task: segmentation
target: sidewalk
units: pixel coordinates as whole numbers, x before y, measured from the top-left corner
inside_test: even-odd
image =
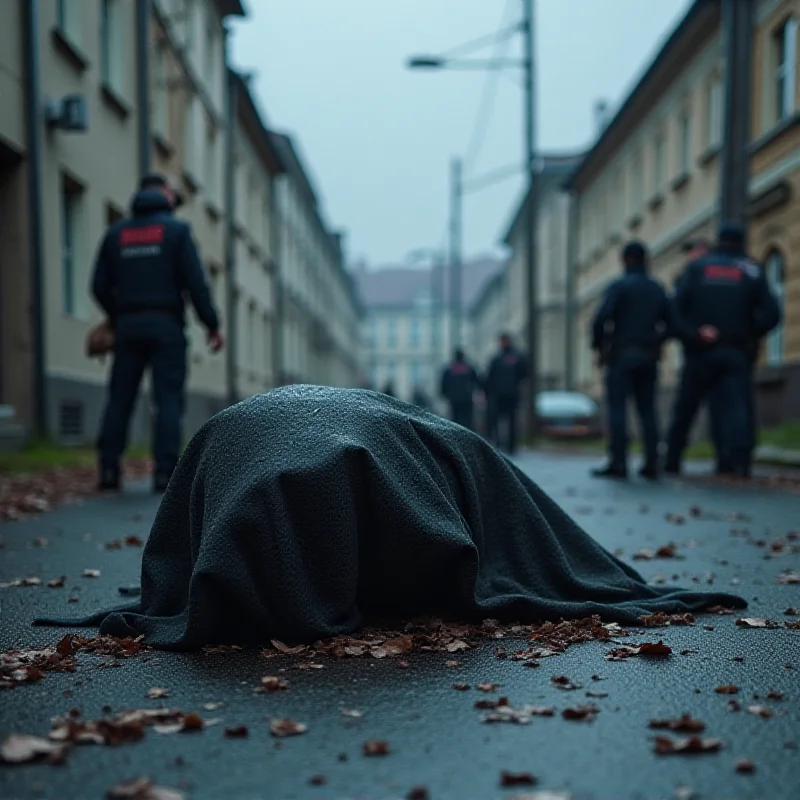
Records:
[[[688,626],[636,629],[614,641],[576,644],[557,655],[539,654],[532,669],[513,655],[533,645],[524,638],[485,639],[463,633],[464,644],[445,652],[412,650],[397,656],[378,651],[373,640],[339,656],[311,650],[284,656],[268,645],[266,659],[259,650],[188,653],[144,652],[128,658],[79,652],[76,672],[47,672],[43,678],[1,692],[0,742],[12,733],[48,736],[52,717],[72,714],[75,720],[111,719],[122,710],[167,708],[216,722],[203,730],[169,733],[181,727],[146,728],[138,741],[74,746],[61,767],[42,764],[0,767],[0,797],[16,800],[101,800],[110,786],[145,775],[191,799],[340,800],[497,800],[549,790],[560,800],[664,800],[675,797],[790,800],[800,797],[800,631],[785,627],[800,617],[783,613],[800,605],[800,586],[782,579],[800,570],[800,542],[788,536],[800,517],[800,496],[682,480],[652,485],[633,480],[626,485],[591,480],[587,474],[597,457],[524,455],[518,463],[602,543],[655,582],[707,585],[741,593],[751,605],[742,617],[775,621],[775,629],[741,627],[735,615],[705,616]],[[142,546],[160,502],[142,485],[133,485],[120,497],[92,498],[28,520],[0,525],[0,584],[37,576],[42,584],[0,588],[0,648],[31,647],[57,641],[69,631],[31,627],[36,615],[83,615],[121,601],[116,588],[137,582]],[[652,720],[679,720],[684,712],[706,725],[701,737],[722,740],[719,752],[665,756],[654,753],[654,736],[678,739],[689,734],[649,727]],[[606,660],[614,648],[661,640],[673,650],[666,657]],[[282,738],[269,733],[272,721],[288,718],[308,726],[303,734]],[[265,675],[288,680],[287,689],[257,693]],[[488,724],[478,704],[498,706],[508,721]],[[388,755],[365,756],[367,741],[387,742]],[[535,708],[525,723],[498,703],[506,696],[511,709]],[[737,773],[739,759],[751,760],[755,773]],[[655,557],[656,550],[674,543],[673,557]],[[569,720],[562,712],[584,708],[585,716]],[[697,794],[676,794],[679,786],[691,787]],[[46,584],[64,575],[62,587]]]

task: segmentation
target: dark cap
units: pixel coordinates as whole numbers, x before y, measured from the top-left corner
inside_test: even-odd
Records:
[[[646,258],[646,248],[641,242],[633,240],[627,243],[623,249],[622,253],[622,257],[625,262],[644,263]]]
[[[167,179],[163,174],[157,173],[149,173],[142,177],[139,184],[139,190],[156,189],[161,189],[166,188],[170,185]]]
[[[739,224],[731,222],[725,222],[720,226],[718,234],[718,239],[721,244],[738,247],[743,247],[745,242],[745,230],[743,226]]]
[[[689,253],[698,248],[702,247],[709,248],[709,243],[704,239],[689,239],[683,243],[681,247],[681,251],[685,253]]]

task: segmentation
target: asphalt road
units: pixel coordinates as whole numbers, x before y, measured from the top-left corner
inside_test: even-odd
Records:
[[[412,787],[425,786],[430,800],[490,800],[546,790],[564,792],[573,799],[686,798],[795,800],[800,792],[800,630],[737,628],[734,616],[701,617],[695,626],[636,632],[631,641],[664,640],[674,651],[665,659],[603,660],[611,645],[595,642],[575,646],[531,669],[495,657],[496,642],[457,655],[412,653],[404,670],[392,659],[325,660],[323,669],[297,670],[294,658],[266,662],[255,653],[191,654],[156,653],[124,661],[118,668],[103,668],[104,659],[82,655],[77,673],[49,673],[43,680],[0,693],[0,739],[11,733],[48,734],[51,717],[79,708],[85,718],[99,718],[106,704],[114,709],[172,707],[222,719],[219,725],[191,734],[160,735],[151,731],[137,744],[76,747],[62,767],[39,764],[0,767],[0,798],[102,798],[109,786],[144,774],[193,798],[272,800],[355,798],[374,800],[407,797]],[[716,587],[741,593],[751,605],[743,616],[788,621],[784,609],[800,606],[800,585],[778,584],[781,572],[800,568],[798,540],[774,555],[768,545],[800,526],[800,495],[759,490],[721,488],[689,482],[609,484],[586,477],[592,461],[582,456],[531,455],[519,463],[607,547],[630,559],[637,550],[675,543],[682,559],[634,561],[647,578],[685,583],[713,581]],[[104,543],[130,535],[146,536],[158,502],[141,488],[122,495],[62,508],[35,520],[0,525],[0,582],[32,575],[48,580],[66,574],[64,588],[40,586],[0,588],[0,648],[25,647],[56,641],[63,632],[29,626],[34,615],[80,615],[119,601],[117,586],[137,582],[141,548],[132,545],[109,551]],[[719,753],[656,756],[649,719],[678,717],[685,712],[707,724],[703,735],[723,740]],[[535,717],[528,725],[484,725],[473,703],[484,695],[476,691],[453,691],[452,683],[496,682],[513,705],[554,706],[555,718]],[[279,741],[269,735],[268,719],[287,716],[309,726],[306,734]],[[292,682],[289,691],[260,695],[253,692],[261,676],[280,670]],[[568,721],[559,716],[563,708],[589,702],[601,709],[592,723]],[[501,788],[500,772],[532,772],[540,782],[533,788]],[[365,758],[361,747],[367,739],[387,740],[390,754]],[[565,674],[582,689],[559,692],[549,678]],[[248,738],[225,738],[225,727],[247,725]],[[169,700],[144,698],[152,686],[169,689]],[[735,768],[738,759],[751,759],[756,772],[742,775]],[[727,683],[741,688],[735,697],[714,692]],[[747,712],[750,705],[770,708],[768,719]],[[358,709],[362,717],[342,717],[341,709]],[[685,515],[685,525],[666,519],[669,514]],[[783,700],[764,699],[770,689],[783,695]],[[608,697],[587,699],[585,691],[607,693]],[[85,569],[100,570],[100,577],[82,577]],[[224,703],[217,711],[203,710],[207,703]],[[731,698],[741,702],[741,711],[730,711]],[[309,782],[321,774],[324,785]]]

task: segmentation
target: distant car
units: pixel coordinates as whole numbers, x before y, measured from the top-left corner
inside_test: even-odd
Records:
[[[597,403],[590,397],[582,393],[567,391],[545,391],[538,394],[536,404],[540,432],[546,436],[554,438],[598,438],[602,436],[603,430],[600,409]]]

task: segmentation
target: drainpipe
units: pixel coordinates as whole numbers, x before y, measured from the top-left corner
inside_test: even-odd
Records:
[[[566,388],[569,392],[574,390],[575,382],[575,348],[577,315],[576,300],[577,266],[577,243],[579,219],[579,202],[577,196],[571,192],[567,195],[568,205],[567,256],[565,326],[565,340],[566,344],[565,359],[565,368]]]
[[[236,307],[235,266],[235,215],[236,211],[235,170],[235,140],[238,99],[238,91],[235,73],[226,66],[226,85],[227,89],[225,131],[226,135],[225,162],[225,214],[226,218],[225,235],[225,263],[226,315],[228,322],[228,345],[226,349],[227,399],[228,404],[232,405],[238,402],[238,396],[236,376],[237,361],[238,331]],[[225,28],[225,64],[228,65],[228,53],[230,37],[230,30]]]
[[[138,113],[138,161],[140,178],[149,173],[151,168],[150,104],[150,80],[149,29],[151,14],[151,0],[136,0],[136,26],[135,37],[137,72],[136,88]]]
[[[276,175],[272,177],[271,196],[271,209],[272,213],[271,228],[271,245],[273,264],[273,334],[272,338],[273,348],[273,373],[275,386],[282,386],[284,382],[284,358],[283,354],[284,308],[281,246],[282,248],[282,213],[279,207],[278,196],[281,183],[286,180],[285,176]]]
[[[24,44],[28,180],[29,253],[30,263],[31,318],[34,356],[34,430],[39,437],[46,437],[49,431],[45,373],[45,323],[43,309],[44,268],[42,207],[43,135],[44,122],[39,59],[39,0],[28,0],[22,4],[24,9]]]

